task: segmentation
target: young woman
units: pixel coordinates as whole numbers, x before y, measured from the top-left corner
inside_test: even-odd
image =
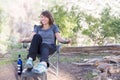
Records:
[[[49,63],[48,59],[49,55],[55,52],[56,51],[56,47],[55,40],[57,39],[59,42],[64,43],[69,43],[70,41],[71,40],[67,40],[63,39],[60,35],[60,32],[58,26],[57,27],[54,23],[54,21],[53,17],[49,11],[43,11],[40,16],[40,21],[41,25],[35,25],[34,30],[29,38],[20,39],[20,42],[29,42],[30,40],[31,44],[29,49],[29,53],[27,57],[26,66],[28,68],[33,68],[32,71],[32,72],[37,73],[42,73],[46,71],[47,69],[48,66],[49,68]],[[38,54],[40,55],[40,63],[38,63],[38,65],[34,67],[33,66],[33,62],[36,58],[37,53]]]

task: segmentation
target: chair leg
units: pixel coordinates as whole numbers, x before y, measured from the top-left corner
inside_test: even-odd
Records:
[[[51,59],[54,57],[56,57],[56,63],[55,66],[52,62],[50,63],[52,72],[57,76],[59,75],[59,52],[55,52],[50,58]],[[52,70],[52,68],[53,68],[53,69]]]
[[[57,52],[57,77],[59,73],[59,52]]]
[[[28,80],[27,77],[21,77],[21,80]]]
[[[41,80],[47,80],[47,75],[48,74],[44,73]]]
[[[51,62],[53,61],[50,62],[51,68],[51,70],[53,73],[54,74],[57,76],[59,75],[59,61],[60,57],[59,59],[60,55],[60,48],[62,47],[58,46],[57,47],[57,51],[50,56],[49,59],[51,59],[52,61],[53,57],[57,57],[55,58],[56,60],[55,65]]]

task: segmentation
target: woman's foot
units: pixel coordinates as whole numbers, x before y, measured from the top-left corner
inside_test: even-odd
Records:
[[[28,58],[26,62],[25,67],[28,69],[32,69],[33,67],[33,59],[32,58]]]
[[[33,74],[34,73],[41,74],[47,71],[47,66],[46,62],[40,62],[37,66],[32,69]]]

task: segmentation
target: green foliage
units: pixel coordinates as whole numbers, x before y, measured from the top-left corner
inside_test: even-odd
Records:
[[[119,34],[120,32],[120,18],[118,17],[113,16],[115,15],[110,15],[110,8],[106,8],[106,10],[105,8],[101,15],[101,22],[102,26],[101,24],[103,30],[102,33],[105,37],[115,37],[115,38],[119,36],[120,36]]]
[[[89,71],[85,76],[86,79],[89,80],[94,80],[92,79],[98,75],[93,75],[92,71]]]
[[[93,16],[84,14],[85,20],[85,21],[88,25],[88,28],[87,29],[83,29],[82,33],[88,36],[92,39],[92,42],[93,40],[95,44],[102,45],[105,43],[105,38],[113,37],[114,38],[117,40],[119,40],[120,33],[119,35],[120,31],[120,18],[118,17],[116,17],[112,15],[110,15],[110,8],[105,8],[101,14],[101,18],[100,19],[92,17]]]
[[[26,62],[27,50],[25,49],[11,49],[13,50],[9,51],[10,55],[9,53],[10,56],[6,58],[2,58],[0,62],[0,65],[10,64],[15,62],[16,64],[17,62],[18,56],[20,53],[21,57],[21,58],[24,64],[25,60]]]
[[[89,28],[84,28],[82,29],[82,33],[88,36],[95,44],[102,45],[104,37],[104,36],[99,33],[101,33],[100,20],[98,18],[94,18],[94,17],[90,15],[84,14],[85,22],[87,23],[88,27]]]
[[[11,29],[9,25],[8,27],[9,20],[9,16],[8,18],[6,11],[5,13],[4,9],[0,8],[0,50],[2,54],[8,53],[7,52],[9,44],[9,38],[11,34],[10,35],[10,31]]]
[[[16,62],[18,58],[19,53],[21,55],[21,59],[22,59],[24,63],[25,61],[27,56],[27,52],[28,53],[26,49],[18,49],[20,50],[16,49],[12,49],[14,50],[9,52],[11,53],[10,59],[12,62]]]
[[[80,15],[81,15],[79,11],[79,14],[76,10],[78,9],[76,7],[72,7],[71,10],[68,10],[65,6],[61,5],[63,6],[56,5],[51,8],[51,12],[52,12],[54,16],[55,22],[59,27],[62,35],[63,36],[67,38],[76,38],[76,33],[80,28],[79,22],[80,20]]]

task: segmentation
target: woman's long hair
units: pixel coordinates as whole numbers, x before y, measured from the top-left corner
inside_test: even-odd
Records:
[[[40,14],[48,18],[49,20],[49,25],[53,25],[54,21],[54,19],[51,13],[47,10],[45,11],[44,11]],[[42,25],[43,26],[42,22],[40,22]]]

